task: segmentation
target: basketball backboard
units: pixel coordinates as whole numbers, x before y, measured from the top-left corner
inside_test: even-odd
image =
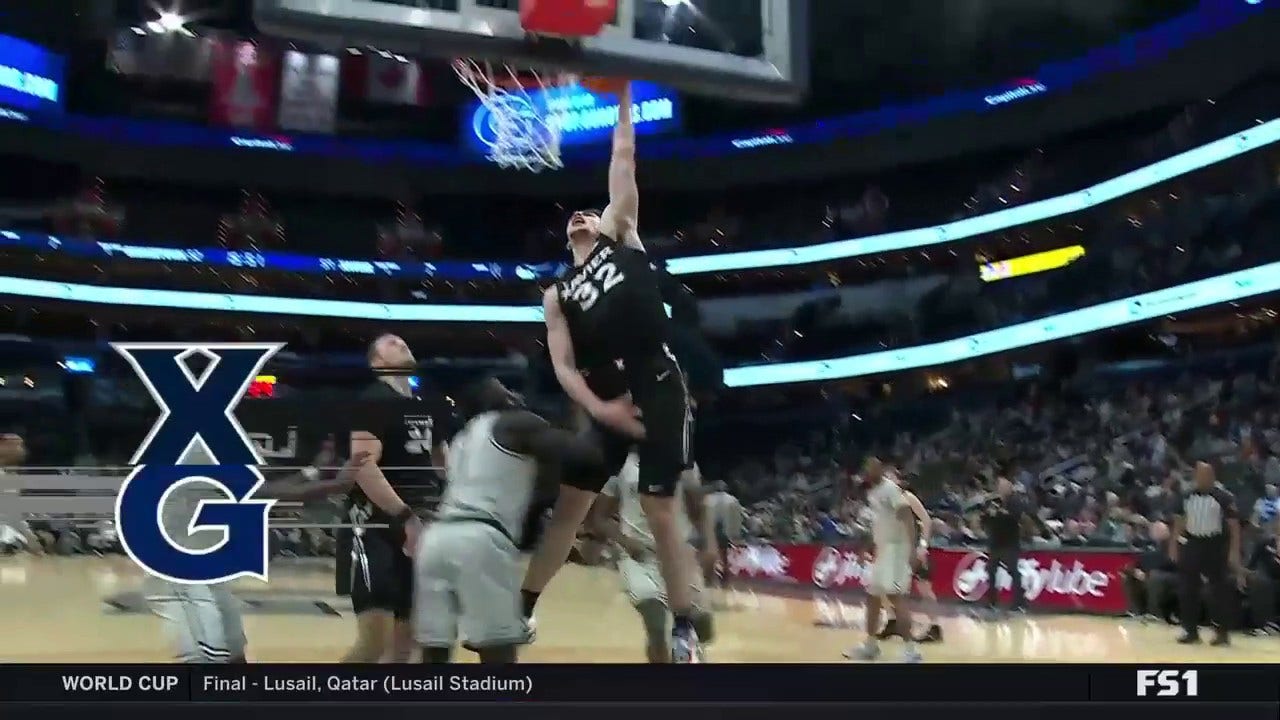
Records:
[[[407,55],[452,57],[467,56],[538,68],[554,67],[586,75],[613,76],[652,80],[698,94],[758,102],[796,102],[805,94],[808,81],[808,0],[617,0],[617,17],[596,36],[583,39],[580,44],[530,40],[520,22],[520,0],[255,0],[255,21],[264,32],[332,47],[369,45]]]

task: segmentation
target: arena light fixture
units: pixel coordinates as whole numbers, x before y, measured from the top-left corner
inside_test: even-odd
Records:
[[[666,261],[668,272],[678,275],[811,264],[945,244],[1077,212],[1149,188],[1160,183],[1280,142],[1280,120],[1273,120],[1073,193],[959,221],[916,229],[800,247],[675,258]],[[123,257],[137,261],[195,264],[217,267],[262,268],[302,273],[383,275],[411,279],[438,278],[452,280],[487,279],[537,281],[559,273],[556,262],[534,265],[513,263],[450,261],[423,263],[334,258],[275,252],[248,253],[212,247],[188,249],[64,238],[50,234],[0,229],[0,245],[26,247],[43,252],[55,251],[88,257]],[[291,137],[230,137],[234,146],[279,152],[295,151]],[[0,119],[8,111],[0,107]]]
[[[185,24],[184,18],[180,15],[176,13],[167,11],[161,11],[157,22],[162,29],[168,32],[175,32],[182,29]]]
[[[835,359],[795,362],[733,368],[725,371],[723,380],[731,388],[835,380],[943,365],[1159,318],[1168,315],[1280,291],[1280,261],[1257,267],[942,342]],[[393,304],[96,286],[16,277],[0,277],[0,295],[35,298],[64,302],[277,315],[342,318],[388,322],[539,323],[545,320],[540,306]]]
[[[667,263],[667,270],[674,275],[709,273],[811,264],[914,249],[954,242],[1082,211],[1151,187],[1166,181],[1280,141],[1280,120],[1269,121],[1152,164],[1098,183],[1083,190],[945,224],[878,235],[853,238],[805,246],[672,258]]]

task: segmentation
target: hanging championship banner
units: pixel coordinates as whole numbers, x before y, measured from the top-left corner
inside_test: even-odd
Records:
[[[314,55],[289,50],[284,57],[280,96],[279,125],[281,129],[300,132],[319,133],[333,133],[335,126],[339,77],[339,59],[330,55]]]
[[[210,107],[210,119],[212,123],[265,131],[273,129],[276,121],[277,84],[280,76],[279,56],[271,50],[246,41],[215,40],[211,62],[212,92]]]

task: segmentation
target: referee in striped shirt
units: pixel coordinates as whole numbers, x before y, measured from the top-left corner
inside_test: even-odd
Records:
[[[1240,560],[1240,524],[1234,495],[1217,482],[1213,467],[1204,461],[1195,466],[1193,487],[1182,494],[1175,506],[1175,541],[1170,543],[1170,556],[1178,568],[1182,581],[1182,592],[1179,611],[1184,631],[1178,642],[1184,644],[1199,643],[1198,625],[1201,615],[1202,578],[1208,581],[1210,618],[1216,629],[1212,645],[1224,646],[1229,644],[1230,610],[1232,603],[1231,574],[1243,578]]]

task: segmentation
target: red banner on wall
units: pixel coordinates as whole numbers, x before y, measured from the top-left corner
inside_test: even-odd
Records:
[[[1134,564],[1136,557],[1132,552],[1090,552],[1075,550],[1029,550],[1022,553],[1019,563],[1020,580],[1030,606],[1039,609],[1117,614],[1125,612],[1128,604],[1121,577],[1124,570]],[[729,553],[729,572],[733,577],[751,578],[835,590],[863,589],[873,561],[869,553],[826,546],[777,544],[734,547]],[[934,548],[930,552],[932,586],[939,599],[971,603],[983,601],[988,589],[988,561],[985,552]],[[996,574],[997,592],[1005,604],[1011,599],[1013,577],[1002,568]]]
[[[250,42],[215,40],[211,64],[212,95],[210,105],[210,119],[213,123],[266,131],[274,128],[277,112],[278,83],[281,75],[279,54]]]

